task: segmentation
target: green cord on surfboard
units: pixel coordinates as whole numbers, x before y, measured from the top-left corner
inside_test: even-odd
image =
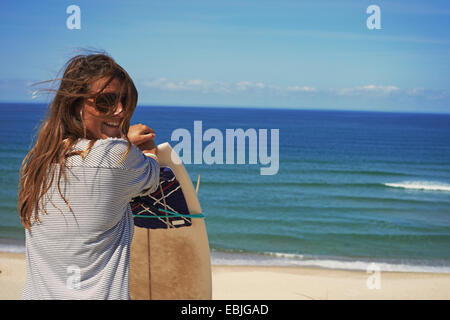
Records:
[[[158,218],[177,217],[198,218],[202,218],[206,217],[202,214],[181,214],[174,212],[162,209],[158,209],[158,210],[168,214],[164,215],[135,215],[133,214],[134,217],[145,218]]]

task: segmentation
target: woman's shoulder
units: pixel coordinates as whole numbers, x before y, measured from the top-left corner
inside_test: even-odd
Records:
[[[130,148],[130,152],[135,152],[140,150],[137,147],[126,140],[127,139],[110,137],[105,139],[97,139],[92,144],[92,140],[84,139],[80,139],[72,146],[72,151],[83,151],[89,149],[89,153],[102,153],[100,154],[107,153],[118,153],[126,151]]]
[[[128,142],[126,139],[122,138],[108,137],[109,138],[101,139],[96,139],[94,142],[93,147],[95,146],[96,147],[112,145],[119,145],[128,144]],[[81,138],[76,141],[73,147],[79,149],[81,148],[82,149],[86,147],[91,143],[92,143],[92,140],[87,139],[83,138]]]
[[[91,167],[104,167],[113,168],[132,169],[140,166],[139,163],[143,160],[144,156],[136,146],[122,138],[108,138],[104,139],[99,139],[95,141],[89,151],[84,156],[80,155],[71,157],[75,161],[72,165],[79,165]],[[83,151],[88,149],[92,140],[80,139],[74,146],[73,150]]]

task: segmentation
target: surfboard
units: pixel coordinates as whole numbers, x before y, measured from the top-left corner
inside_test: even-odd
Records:
[[[133,198],[130,204],[134,217],[134,235],[131,247],[130,262],[130,298],[136,300],[207,300],[212,298],[212,287],[210,253],[206,227],[198,197],[191,180],[181,160],[168,143],[164,143],[157,146],[158,159],[160,166],[160,184],[157,190],[148,196]]]

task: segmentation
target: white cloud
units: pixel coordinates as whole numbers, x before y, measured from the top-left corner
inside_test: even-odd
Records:
[[[162,77],[161,78],[149,80],[141,82],[141,85],[145,88],[156,89],[166,91],[189,91],[200,92],[221,91],[221,86],[219,82],[208,81],[204,80],[197,79],[183,80],[170,80],[166,78]]]
[[[406,91],[406,94],[411,97],[420,98],[425,98],[432,101],[449,99],[448,98],[450,97],[450,93],[449,91],[433,89],[426,89],[422,87],[417,87],[419,88],[413,88]]]
[[[352,96],[363,95],[367,94],[383,96],[388,95],[395,93],[399,93],[401,90],[397,87],[392,85],[386,86],[378,85],[369,84],[371,85],[360,86],[349,88],[340,89],[336,91],[336,94],[342,96]]]
[[[301,86],[295,85],[297,86],[290,86],[286,88],[286,91],[291,92],[317,92],[318,90],[316,88],[307,86]]]
[[[392,98],[398,101],[415,101],[407,99],[424,99],[430,101],[444,101],[450,97],[449,92],[441,90],[427,89],[419,87],[407,89],[403,89],[394,85],[380,85],[370,84],[346,88],[340,88],[322,89],[306,85],[300,85],[280,86],[266,83],[259,81],[247,81],[247,80],[232,82],[216,81],[199,79],[177,80],[168,79],[164,77],[138,82],[139,89],[144,91],[151,90],[162,92],[203,94],[215,94],[224,97],[236,97],[240,96],[253,97],[258,97],[277,96],[283,99],[291,97],[295,99],[320,98],[344,99],[348,98],[353,99],[368,97],[372,99],[381,99]]]
[[[425,89],[420,87],[421,88],[414,88],[406,91],[407,95],[412,96],[424,96],[425,92]]]
[[[243,91],[255,89],[270,89],[271,86],[265,84],[261,82],[254,83],[249,81],[241,81],[230,85],[232,89],[233,87],[240,91]]]
[[[155,79],[140,82],[143,88],[155,89],[165,91],[186,91],[208,93],[229,93],[227,94],[250,92],[256,92],[263,93],[267,92],[278,93],[306,93],[319,92],[316,88],[309,86],[302,86],[298,85],[285,87],[282,87],[261,82],[242,81],[232,82],[225,82],[195,79],[187,80],[172,80],[163,77]]]
[[[245,91],[252,87],[254,85],[251,82],[247,81],[242,81],[235,84],[235,85],[237,89],[237,90],[241,91]]]

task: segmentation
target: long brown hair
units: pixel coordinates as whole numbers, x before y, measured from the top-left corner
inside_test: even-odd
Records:
[[[73,212],[67,200],[61,192],[60,184],[62,175],[66,179],[65,166],[65,159],[70,156],[78,154],[84,158],[92,147],[97,139],[90,134],[86,129],[79,111],[84,103],[85,99],[94,97],[104,90],[112,80],[116,79],[120,81],[122,89],[121,95],[126,96],[126,102],[124,106],[124,118],[119,127],[122,137],[128,141],[128,149],[121,161],[125,159],[131,147],[131,143],[127,137],[130,120],[137,104],[137,91],[128,73],[114,61],[111,57],[104,53],[92,53],[74,56],[65,65],[63,75],[60,79],[55,79],[38,83],[40,84],[59,80],[58,90],[50,89],[37,90],[54,93],[55,95],[48,108],[46,117],[39,128],[35,144],[23,160],[20,170],[20,177],[18,191],[18,209],[22,223],[26,229],[30,229],[33,222],[39,222],[39,203],[46,214],[47,212],[41,201],[53,183],[56,168],[60,168],[58,178],[58,191],[68,207]],[[85,138],[90,140],[86,150],[71,151],[72,147],[78,142],[80,138]],[[90,92],[91,85],[96,81],[104,78],[108,79],[102,89],[95,93]],[[111,110],[104,115],[112,114],[115,110]]]

